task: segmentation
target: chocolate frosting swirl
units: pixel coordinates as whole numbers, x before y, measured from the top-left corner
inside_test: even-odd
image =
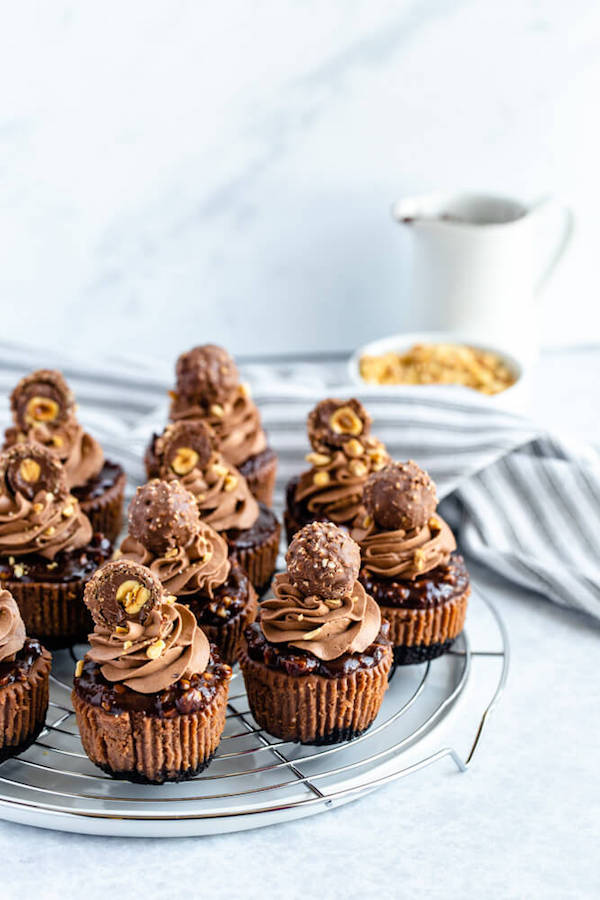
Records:
[[[274,597],[262,602],[260,623],[266,639],[272,643],[283,643],[309,652],[323,661],[336,659],[346,653],[362,652],[376,639],[381,626],[381,615],[379,607],[358,581],[354,584],[350,592],[342,598],[324,598],[313,595],[306,597],[291,583],[287,573],[281,573],[275,576],[273,585]]]
[[[154,693],[163,690],[181,678],[204,672],[210,657],[210,645],[204,633],[197,625],[194,615],[187,607],[174,603],[163,602],[158,608],[153,610],[145,623],[127,621],[120,631],[98,624],[88,638],[91,646],[87,656],[100,665],[102,674],[109,682],[121,682],[133,690],[143,694]],[[147,650],[162,641],[161,654],[155,658],[149,658]]]
[[[109,681],[122,683],[133,690],[144,694],[155,693],[163,690],[183,677],[204,672],[210,658],[210,647],[207,637],[197,624],[194,615],[186,607],[174,602],[174,598],[165,593],[154,575],[143,567],[131,561],[118,560],[107,564],[94,575],[86,587],[85,600],[95,620],[94,632],[88,636],[91,648],[87,656],[99,665],[103,676]],[[141,598],[144,603],[139,611],[136,602],[140,591],[145,591]],[[114,614],[121,604],[123,608],[118,617]],[[118,593],[123,587],[123,597]],[[119,618],[120,624],[116,624],[115,618]]]
[[[204,344],[179,357],[177,364],[177,388],[172,393],[170,417],[173,421],[186,420],[203,420],[212,427],[218,441],[219,448],[226,460],[235,466],[239,466],[250,457],[263,451],[268,446],[258,410],[252,401],[247,386],[239,383],[239,376],[233,360],[222,348]]]
[[[367,514],[357,518],[350,535],[360,544],[363,568],[373,575],[385,578],[399,578],[412,580],[446,562],[457,546],[453,534],[443,519],[435,513],[437,502],[435,485],[426,472],[413,461],[390,463],[370,476],[364,490],[364,501]]]
[[[357,438],[348,440],[341,448],[327,454],[317,453],[309,453],[306,460],[313,463],[312,468],[301,475],[296,491],[296,500],[305,502],[310,512],[316,516],[324,516],[336,523],[348,525],[364,510],[362,499],[363,489],[369,474],[384,464],[388,458],[384,446],[374,438],[370,437],[361,441]],[[364,448],[359,456],[355,456],[357,446]]]
[[[447,562],[451,554],[457,548],[454,535],[445,521],[437,513],[422,527],[411,532],[407,532],[402,529],[390,531],[379,531],[371,516],[367,516],[367,526],[363,521],[352,528],[351,535],[361,546],[362,566],[373,575],[385,578],[399,578],[412,580]]]
[[[224,539],[207,523],[203,522],[199,525],[198,533],[187,547],[178,546],[166,551],[163,555],[155,555],[129,534],[123,541],[120,548],[123,558],[132,560],[148,567],[170,593],[179,597],[200,592],[212,598],[215,589],[226,581],[230,570],[227,545]]]
[[[195,468],[180,479],[184,487],[194,495],[202,519],[219,532],[234,529],[244,530],[250,528],[257,520],[259,513],[258,503],[253,496],[244,477],[232,466],[227,464],[219,452],[214,452],[205,468]],[[172,471],[164,472],[164,477],[171,479],[176,477]]]
[[[24,645],[26,637],[25,627],[16,602],[8,590],[0,590],[0,662],[13,660],[16,653],[20,651]]]
[[[298,502],[304,502],[311,513],[316,517],[322,516],[338,524],[349,525],[363,509],[362,498],[364,484],[371,473],[383,467],[389,459],[384,445],[370,434],[370,418],[358,400],[324,399],[309,413],[307,421],[308,437],[314,452],[309,453],[306,458],[312,465],[311,469],[301,475],[296,490],[295,497]]]
[[[276,575],[273,584],[274,597],[266,600],[261,604],[261,626],[266,639],[273,643],[283,643],[309,652],[323,661],[336,659],[344,654],[364,651],[377,637],[381,624],[381,614],[378,606],[357,580],[360,562],[359,548],[347,534],[331,523],[314,522],[307,525],[295,535],[286,555],[288,571]]]
[[[46,447],[64,466],[69,487],[82,486],[101,471],[104,461],[104,454],[98,442],[86,432],[77,420],[74,397],[61,373],[51,370],[39,370],[21,379],[11,394],[11,409],[15,425],[5,431],[5,447],[9,447],[21,441],[34,441]]]
[[[51,560],[62,550],[73,550],[87,545],[93,536],[90,522],[81,510],[77,499],[68,493],[64,472],[60,464],[47,449],[37,444],[25,443],[16,445],[0,455],[0,556],[20,556],[36,553]]]

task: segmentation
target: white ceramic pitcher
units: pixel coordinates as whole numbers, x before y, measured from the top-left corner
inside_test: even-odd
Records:
[[[533,357],[537,349],[539,320],[538,299],[540,291],[566,249],[573,231],[574,222],[572,212],[550,197],[528,207],[518,201],[493,195],[469,194],[436,194],[405,199],[393,204],[393,217],[412,233],[410,292],[411,320],[415,328],[457,332],[471,340],[486,342]],[[544,238],[545,254],[540,251],[540,238]]]

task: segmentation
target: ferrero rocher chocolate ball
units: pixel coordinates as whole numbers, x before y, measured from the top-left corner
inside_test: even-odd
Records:
[[[314,450],[318,452],[326,452],[331,449],[341,447],[352,438],[360,438],[368,435],[370,431],[371,419],[361,403],[357,399],[342,400],[329,398],[322,401],[308,414],[307,427],[309,440]]]
[[[215,446],[216,440],[211,428],[205,422],[198,420],[193,421],[181,420],[167,426],[162,435],[156,440],[155,449],[161,475],[167,477],[174,474],[180,477],[187,475],[195,468],[203,469],[209,462]]]
[[[322,522],[314,522],[305,526],[296,534],[289,547],[286,557],[289,578],[293,585],[306,596],[314,595],[327,598],[341,598],[351,592],[357,579],[360,566],[360,550],[358,544],[344,531],[332,523]]]
[[[10,402],[15,423],[19,429],[25,432],[31,427],[42,424],[55,425],[63,422],[71,416],[75,407],[75,399],[73,394],[61,373],[55,370],[37,370],[19,381],[12,392]]]
[[[226,350],[216,345],[207,344],[196,347],[179,357],[176,364],[176,388],[179,396],[200,401],[208,406],[215,403],[220,404],[227,400],[239,383],[239,375],[236,365]]]
[[[96,624],[113,628],[129,621],[144,623],[152,610],[162,602],[164,594],[160,581],[148,568],[136,562],[128,560],[115,560],[107,563],[95,572],[85,587],[84,600]]]
[[[200,516],[194,496],[177,480],[167,482],[156,479],[138,488],[129,508],[129,533],[153,554],[161,555],[171,548],[188,546],[200,529]]]
[[[365,507],[377,524],[383,529],[392,531],[400,529],[411,531],[423,527],[436,510],[437,504],[435,485],[427,473],[418,466],[413,460],[403,463],[391,463],[369,476],[364,488],[363,499]]]
[[[23,442],[14,445],[0,455],[0,490],[13,494],[19,493],[31,500],[41,491],[49,492],[57,496],[68,494],[66,475],[62,465],[46,447],[33,442]]]

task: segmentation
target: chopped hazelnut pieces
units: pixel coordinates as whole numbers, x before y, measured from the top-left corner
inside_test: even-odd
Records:
[[[159,639],[147,647],[146,652],[146,656],[151,659],[156,659],[160,657],[165,647],[165,642],[161,639]]]
[[[329,484],[330,480],[330,474],[326,471],[319,471],[314,474],[313,479],[314,484],[319,487],[323,487]]]
[[[330,464],[332,460],[331,456],[321,453],[316,452],[312,452],[307,454],[305,458],[307,462],[314,466],[319,467],[325,466]]]
[[[350,440],[346,442],[344,446],[344,450],[347,456],[354,457],[358,457],[364,454],[365,450],[363,445],[360,441],[355,438],[351,438]]]
[[[423,571],[425,564],[425,555],[423,549],[416,549],[414,552],[414,564],[417,571]]]
[[[84,663],[83,659],[81,659],[77,661],[75,671],[75,677],[79,678],[82,675]]]
[[[224,409],[222,405],[216,403],[211,405],[210,409],[210,413],[217,418],[224,418]]]
[[[230,473],[225,477],[224,486],[224,490],[227,492],[232,492],[236,487],[238,483],[238,477]]]
[[[368,471],[367,465],[360,460],[354,459],[349,462],[349,469],[352,474],[356,477],[362,478],[367,475]]]
[[[67,518],[73,515],[74,511],[74,508],[72,504],[68,504],[68,505],[64,507],[62,511],[62,515]]]
[[[452,344],[416,344],[403,354],[391,352],[378,356],[363,356],[360,361],[360,374],[367,383],[384,385],[399,384],[459,384],[490,395],[503,391],[515,382],[515,377],[500,355],[470,346]]]

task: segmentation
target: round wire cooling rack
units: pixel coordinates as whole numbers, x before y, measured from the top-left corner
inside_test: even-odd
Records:
[[[509,645],[504,624],[491,602],[475,587],[470,602],[467,627],[449,654],[424,665],[397,668],[379,714],[371,729],[352,742],[327,746],[301,746],[279,740],[260,729],[250,714],[241,675],[235,671],[231,684],[227,720],[219,751],[206,771],[187,782],[150,787],[112,779],[94,766],[83,753],[70,700],[71,683],[76,659],[83,655],[84,646],[54,654],[49,707],[46,724],[37,741],[24,754],[0,764],[0,818],[54,829],[106,835],[145,836],[183,836],[243,830],[318,813],[355,799],[383,785],[448,758],[463,772],[470,766],[489,715],[500,698],[508,673]]]

